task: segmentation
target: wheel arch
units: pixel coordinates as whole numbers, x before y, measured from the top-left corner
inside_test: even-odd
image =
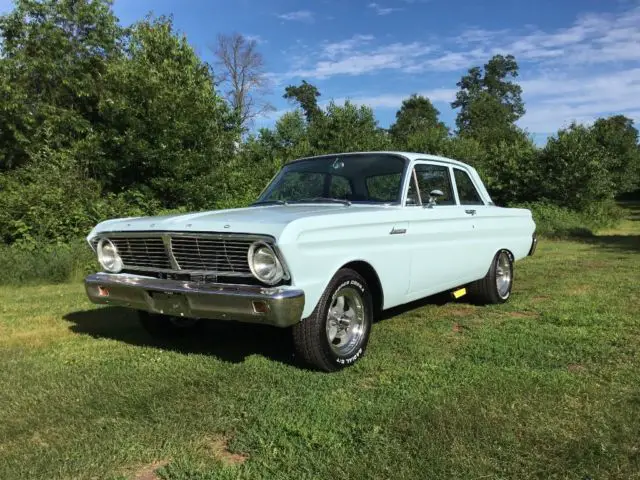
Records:
[[[384,293],[380,279],[374,267],[368,262],[361,260],[355,260],[347,263],[341,266],[340,269],[347,268],[355,271],[363,277],[371,291],[374,302],[374,316],[376,319],[382,310],[384,305]]]

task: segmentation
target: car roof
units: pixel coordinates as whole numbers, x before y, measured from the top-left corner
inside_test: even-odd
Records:
[[[429,160],[442,162],[467,168],[471,167],[470,165],[460,161],[445,157],[436,155],[412,152],[394,151],[363,151],[359,152],[350,152],[325,154],[295,159],[286,163],[292,163],[300,161],[318,158],[322,158],[336,156],[344,156],[368,154],[384,154],[401,156],[411,161],[418,160]]]

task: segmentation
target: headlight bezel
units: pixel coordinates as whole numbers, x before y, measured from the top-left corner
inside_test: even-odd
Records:
[[[117,273],[121,272],[124,266],[122,260],[114,243],[108,237],[101,237],[96,244],[96,250],[99,262],[103,269],[110,273]],[[111,248],[113,252],[113,260],[109,263],[105,258],[105,248]]]
[[[284,263],[281,259],[275,246],[263,240],[259,240],[252,243],[247,253],[247,259],[250,270],[254,277],[261,282],[270,286],[275,285],[289,278],[287,269]],[[261,275],[254,264],[255,256],[263,250],[267,252],[271,255],[274,263],[273,267],[274,271],[273,275],[267,276]]]

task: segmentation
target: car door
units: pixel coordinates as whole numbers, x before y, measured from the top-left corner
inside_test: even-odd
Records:
[[[505,223],[492,221],[496,213],[497,207],[488,204],[473,178],[466,169],[453,165],[453,177],[460,208],[471,218],[473,231],[471,239],[468,262],[468,281],[472,281],[483,277],[487,272],[493,258],[498,249],[496,241],[501,235],[500,230]]]
[[[410,251],[411,261],[410,273],[409,300],[426,296],[452,288],[462,283],[462,279],[468,278],[469,245],[472,241],[473,231],[472,215],[468,214],[458,204],[453,182],[451,168],[448,164],[428,161],[417,161],[414,165],[407,195],[406,206],[408,223],[407,236],[407,247]],[[439,190],[444,194],[436,199],[431,195],[434,190]]]

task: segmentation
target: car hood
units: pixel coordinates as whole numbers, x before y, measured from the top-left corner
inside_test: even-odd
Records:
[[[110,232],[168,231],[193,232],[250,233],[273,236],[277,240],[286,226],[297,219],[335,215],[344,215],[388,209],[388,206],[368,205],[316,204],[294,205],[281,205],[257,206],[252,207],[162,216],[125,218],[105,221],[97,225],[88,236],[89,241],[98,234]]]

